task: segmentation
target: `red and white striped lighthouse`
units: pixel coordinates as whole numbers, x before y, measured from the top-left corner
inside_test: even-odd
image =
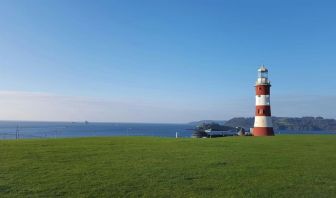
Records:
[[[272,122],[271,112],[270,97],[270,89],[271,85],[269,80],[268,79],[268,70],[265,66],[261,66],[258,70],[258,77],[255,88],[256,88],[256,106],[255,121],[254,125],[253,134],[255,136],[273,136],[274,134]]]

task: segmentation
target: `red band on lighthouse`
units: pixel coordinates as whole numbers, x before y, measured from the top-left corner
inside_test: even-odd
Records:
[[[256,127],[253,129],[253,133],[257,134],[259,134],[254,136],[274,136],[274,134],[273,127],[267,127],[269,128],[261,127]]]
[[[271,110],[270,106],[256,106],[256,112],[255,116],[271,116]]]
[[[269,80],[268,79],[268,70],[263,65],[258,71],[258,78],[256,84],[256,106],[255,121],[254,125],[253,134],[255,136],[273,136],[274,132],[272,122],[271,112],[270,99],[270,89],[271,85]]]
[[[270,95],[270,85],[257,85],[256,88],[256,95]]]

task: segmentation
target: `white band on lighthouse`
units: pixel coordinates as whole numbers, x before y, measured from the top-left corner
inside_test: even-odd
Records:
[[[272,119],[271,116],[255,116],[255,120],[254,127],[273,127],[272,123]]]
[[[257,95],[256,98],[256,106],[269,106],[270,104],[270,96],[268,95]]]

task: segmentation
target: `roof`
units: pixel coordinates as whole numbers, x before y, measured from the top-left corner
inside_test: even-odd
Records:
[[[268,70],[263,64],[258,70],[258,72],[268,72]]]

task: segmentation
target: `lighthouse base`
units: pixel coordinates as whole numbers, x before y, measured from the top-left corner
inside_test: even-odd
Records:
[[[256,127],[254,128],[253,129],[253,135],[256,136],[274,136],[274,132],[273,127]]]

